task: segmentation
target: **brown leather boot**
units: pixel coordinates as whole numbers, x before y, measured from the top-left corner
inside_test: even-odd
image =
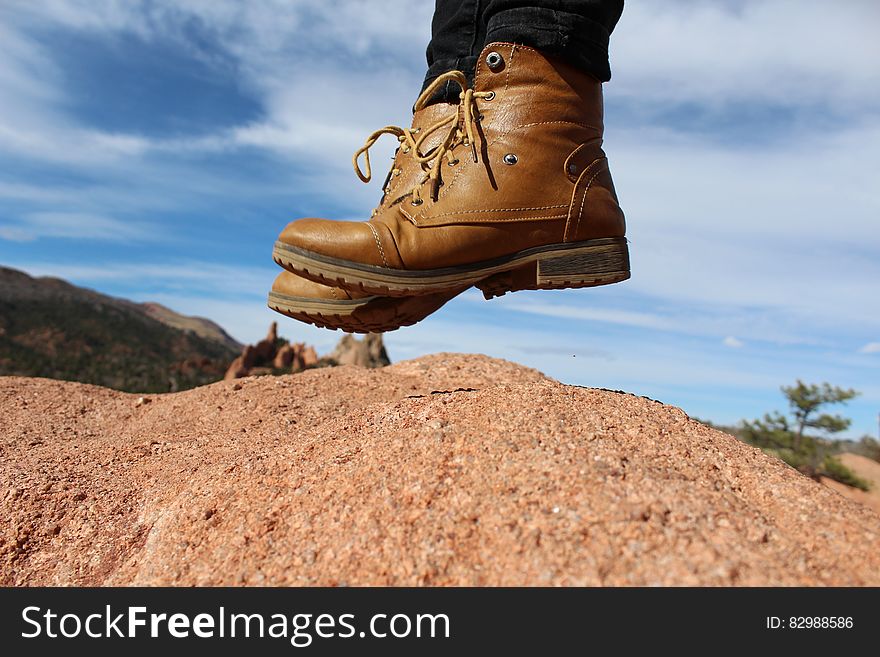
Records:
[[[461,291],[394,298],[362,294],[314,282],[284,270],[276,278],[269,293],[268,307],[291,318],[323,328],[336,329],[357,333],[386,332],[414,324],[436,311]]]
[[[397,186],[368,222],[338,222],[310,218],[293,222],[281,233],[273,258],[284,267],[311,280],[382,296],[408,296],[453,291],[494,277],[485,294],[489,297],[509,289],[546,289],[600,285],[622,281],[630,276],[625,226],[601,144],[603,128],[601,83],[588,75],[527,47],[494,43],[484,50],[476,69],[475,89],[469,89],[464,75],[453,71],[437,79],[415,105],[419,110],[439,86],[453,81],[463,87],[456,113],[427,126],[410,146],[423,172],[411,191]]]
[[[318,327],[357,333],[386,332],[414,324],[433,313],[466,288],[460,288],[440,293],[407,297],[386,297],[324,285],[285,271],[276,278],[269,293],[268,306],[279,313]],[[393,126],[382,128],[369,136],[364,146],[354,154],[354,169],[363,182],[369,182],[371,177],[369,149],[382,134],[390,134],[397,137],[400,143],[383,188],[383,196],[373,215],[394,204],[422,180],[423,170],[415,149],[417,137],[437,122],[455,114],[456,106],[444,103],[420,107],[415,111],[411,128],[407,130]],[[487,298],[529,286],[528,277],[521,272],[511,272],[496,275],[477,284]],[[435,148],[443,137],[436,129],[420,146],[425,149]],[[367,173],[361,171],[358,160],[361,155],[366,155]]]

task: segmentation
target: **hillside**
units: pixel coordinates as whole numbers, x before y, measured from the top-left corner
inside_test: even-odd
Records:
[[[857,476],[869,484],[870,490],[864,491],[848,486],[827,478],[822,478],[822,482],[842,494],[870,507],[880,514],[880,463],[861,455],[849,453],[843,453],[838,456],[841,463],[848,468]]]
[[[342,366],[276,377],[251,377],[172,394],[140,397],[93,386],[40,379],[0,378],[0,585],[880,585],[880,516],[738,440],[689,419],[681,410],[630,394],[562,385],[522,366],[481,356],[440,354],[376,369]]]
[[[241,347],[219,327],[208,320],[184,317],[157,304],[138,304],[77,287],[56,278],[34,278],[16,270],[0,267],[0,375],[36,376],[92,383],[126,391],[155,392],[189,388],[222,378],[227,366]]]
[[[142,312],[168,326],[193,333],[207,340],[225,345],[234,350],[240,350],[242,345],[228,334],[224,329],[214,322],[205,318],[182,315],[160,304],[153,302],[147,302],[134,305],[139,307]]]

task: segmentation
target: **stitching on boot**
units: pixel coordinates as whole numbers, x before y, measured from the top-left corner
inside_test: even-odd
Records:
[[[425,217],[425,219],[431,219],[446,216],[464,214],[482,213],[505,212],[534,211],[556,209],[569,207],[569,204],[560,204],[558,205],[552,205],[535,207],[515,208],[482,209],[478,210],[466,210],[436,214],[434,214],[429,217]]]
[[[510,60],[506,68],[505,85],[505,92],[510,84],[509,83],[510,71],[513,65],[514,56],[516,52],[516,46],[512,45],[510,49]]]
[[[398,263],[399,261],[401,269],[406,269],[407,266],[402,256],[400,249],[393,231],[384,224],[383,224],[386,228],[388,236],[390,237],[391,243],[394,248],[397,258]]]
[[[565,214],[560,214],[556,215],[552,215],[529,217],[501,219],[494,220],[487,223],[516,222],[538,221],[561,219],[565,219],[569,216]]]
[[[579,193],[583,193],[585,199],[587,190],[595,177],[594,168],[605,158],[600,158],[589,164],[578,177],[574,187],[570,203],[565,227],[563,233],[563,242],[569,241],[572,216]],[[588,186],[581,192],[581,185],[585,180]],[[586,179],[588,174],[594,174],[590,179]],[[579,224],[580,218],[579,214],[577,222]],[[582,200],[581,211],[583,207],[583,202]]]
[[[598,170],[590,179],[584,191],[583,197],[577,221],[575,225],[574,231],[574,235],[576,236],[581,218],[582,218],[588,193],[593,183],[598,176],[602,172],[601,168],[599,172]]]
[[[599,158],[589,165],[583,172],[579,178],[574,190],[563,236],[563,242],[568,242],[570,238],[569,228],[571,227],[572,212],[574,208],[578,194],[578,188],[582,180],[586,180],[586,184],[583,189],[581,202],[576,222],[571,232],[572,236],[576,236],[581,218],[583,214],[588,193],[593,183],[600,173],[607,168],[607,158]],[[589,179],[585,177],[589,174],[595,165],[599,169],[594,171]]]
[[[495,224],[493,223],[505,223],[520,222],[541,221],[567,219],[569,214],[557,214],[555,215],[536,216],[524,217],[519,217],[503,219],[495,219],[491,221],[486,221],[480,218],[465,218],[460,222],[456,222],[462,224],[479,223]],[[415,223],[416,226],[422,228],[453,225],[457,223],[452,221],[445,222],[441,221],[437,223]]]
[[[597,138],[581,144],[568,156],[563,164],[563,170],[571,182],[575,183],[579,180],[580,174],[573,175],[568,172],[568,165],[578,158],[578,154],[583,150],[591,146],[597,145],[601,147],[602,143],[602,137],[597,137]],[[582,126],[584,124],[576,124]],[[589,128],[593,126],[585,126]],[[590,168],[588,164],[586,168]]]
[[[373,235],[378,249],[384,265],[389,268],[389,265],[387,260],[377,232],[375,228],[372,224],[368,223],[366,224],[371,231]]]
[[[497,134],[491,141],[487,142],[486,149],[487,151],[497,143],[516,131],[539,125],[554,125],[558,124],[565,125],[571,125],[593,130],[599,130],[594,126],[568,121],[552,121],[538,122],[514,126],[504,131]],[[460,167],[447,185],[445,183],[440,194],[445,196],[454,185],[458,178],[471,166],[471,162],[465,162],[461,168]],[[423,210],[419,215],[424,217],[427,210]]]
[[[521,125],[511,129],[504,133],[505,135],[514,130],[519,129],[542,125],[561,124],[572,125],[598,131],[599,129],[593,125],[569,121],[558,120],[552,121],[535,122]]]

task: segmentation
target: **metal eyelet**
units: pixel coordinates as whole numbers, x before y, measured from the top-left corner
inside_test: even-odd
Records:
[[[495,97],[496,95],[494,91],[489,91],[484,98],[485,101],[492,101]]]
[[[420,199],[416,199],[411,201],[411,205],[416,206],[418,206],[422,204],[424,200]]]
[[[572,163],[568,165],[568,173],[571,175],[576,175],[578,172],[578,167],[576,164]]]
[[[504,155],[502,159],[505,164],[510,165],[514,165],[518,162],[518,158],[514,153],[509,153]]]
[[[497,52],[494,51],[489,53],[486,57],[486,63],[491,70],[496,71],[503,65],[504,61],[502,56]]]
[[[459,159],[455,159],[451,161],[448,161],[448,165],[450,166],[454,166],[460,162],[460,160]]]

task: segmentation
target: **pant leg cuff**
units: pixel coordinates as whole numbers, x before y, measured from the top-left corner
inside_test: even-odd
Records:
[[[560,56],[570,64],[588,72],[603,82],[609,81],[611,76],[608,53],[609,32],[603,25],[579,15],[567,12],[535,7],[525,7],[501,11],[491,17],[487,26],[487,43],[498,42],[509,42],[529,46],[546,54]]]
[[[458,70],[464,73],[471,85],[473,85],[477,56],[468,56],[456,59],[436,60],[429,68],[422,86],[422,91],[430,85],[440,75],[449,71]],[[460,90],[457,85],[450,82],[444,85],[430,100],[428,104],[440,102],[458,102]]]

